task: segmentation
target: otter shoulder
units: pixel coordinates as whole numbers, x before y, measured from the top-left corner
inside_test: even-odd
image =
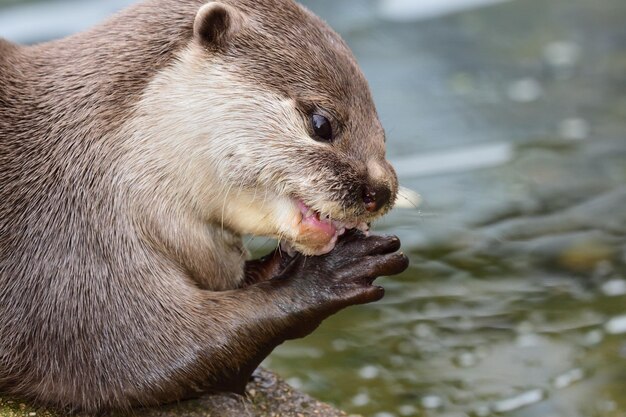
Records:
[[[19,46],[5,39],[1,38],[0,39],[0,62],[4,62],[4,61],[8,60],[8,58],[18,47]]]
[[[18,50],[19,46],[5,39],[0,38],[0,89],[2,85],[2,80],[5,80],[7,75],[12,71],[12,64],[13,60],[12,57],[14,57],[16,51]]]

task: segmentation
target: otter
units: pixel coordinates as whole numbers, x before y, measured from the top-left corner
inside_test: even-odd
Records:
[[[348,306],[378,301],[385,291],[372,283],[377,276],[400,274],[409,265],[396,236],[367,236],[366,225],[390,211],[398,190],[397,176],[385,157],[385,136],[365,79],[346,43],[321,20],[291,0],[148,0],[131,7],[89,31],[47,43],[23,47],[0,39],[0,390],[46,406],[93,412],[161,404],[219,391],[242,393],[253,370],[278,344],[310,334],[324,319]],[[273,237],[287,244],[264,258],[250,262],[241,237],[245,235]]]

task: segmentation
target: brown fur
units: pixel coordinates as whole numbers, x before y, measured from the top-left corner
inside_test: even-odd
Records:
[[[123,127],[136,116],[136,106],[148,84],[194,39],[194,17],[204,2],[197,0],[149,0],[126,10],[92,30],[62,40],[23,48],[0,40],[0,389],[46,404],[93,411],[174,401],[209,389],[241,391],[250,372],[279,343],[294,336],[303,316],[293,312],[308,308],[306,298],[256,282],[244,288],[244,252],[238,232],[168,211],[168,202],[150,201],[159,214],[137,213],[135,188],[121,173],[141,162],[130,159]],[[373,155],[384,161],[383,133],[366,84],[344,42],[321,21],[289,0],[224,0],[249,19],[228,43],[206,50],[207,57],[217,54],[243,77],[298,103],[304,113],[318,104],[336,116],[344,136],[333,146],[304,155],[310,168],[342,178],[338,194],[357,215],[367,215],[360,208],[361,186],[368,181],[365,163]],[[162,233],[159,228],[171,216],[186,226]],[[169,187],[161,172],[145,168],[145,175]],[[392,170],[387,165],[389,186],[394,196],[398,187]],[[195,234],[211,236],[206,247],[195,245]],[[325,308],[319,319],[309,318],[312,327],[333,309]],[[174,243],[163,237],[168,233],[181,237]],[[290,176],[298,175],[299,166],[292,166]],[[327,187],[318,192],[332,193]]]

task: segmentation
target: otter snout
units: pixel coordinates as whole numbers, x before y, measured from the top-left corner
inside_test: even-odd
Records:
[[[395,172],[391,165],[386,161],[380,162],[377,160],[371,159],[367,164],[368,182],[362,188],[362,200],[366,211],[370,213],[376,213],[392,205],[395,200],[395,190],[397,187],[397,177]]]
[[[365,206],[367,212],[374,213],[387,206],[390,202],[392,193],[389,187],[385,185],[366,185],[363,189],[363,202]]]

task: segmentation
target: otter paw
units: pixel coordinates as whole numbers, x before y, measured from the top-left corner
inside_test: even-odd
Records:
[[[309,302],[316,304],[323,310],[334,311],[353,305],[373,302],[381,299],[384,295],[384,288],[372,284],[377,277],[384,275],[388,276],[402,273],[408,266],[408,258],[402,253],[398,253],[400,246],[400,240],[394,236],[374,236],[366,237],[363,233],[354,231],[348,234],[341,239],[334,250],[328,254],[317,257],[296,256],[281,275],[282,279],[289,279],[296,290],[307,295]]]
[[[374,280],[381,276],[389,276],[396,275],[406,270],[409,264],[408,258],[402,252],[397,252],[401,245],[400,240],[394,236],[373,236],[367,237],[360,232],[353,232],[340,241],[333,253],[329,254],[329,261],[335,264],[336,278],[331,285],[337,292],[341,294],[342,300],[350,305],[368,303],[380,300],[385,295],[382,287],[373,285]]]

